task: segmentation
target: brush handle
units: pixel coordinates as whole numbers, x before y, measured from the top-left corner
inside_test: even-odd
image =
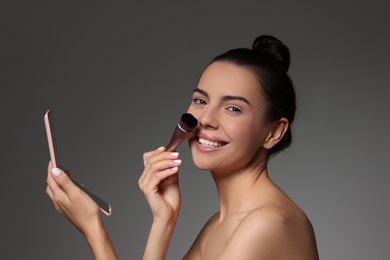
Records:
[[[167,151],[171,152],[176,150],[176,149],[180,144],[182,142],[190,135],[190,132],[187,132],[178,124],[175,129],[172,135],[170,142],[167,144],[166,149]]]

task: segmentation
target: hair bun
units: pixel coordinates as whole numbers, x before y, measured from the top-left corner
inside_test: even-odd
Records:
[[[290,53],[288,48],[278,39],[272,36],[268,35],[264,35],[257,37],[254,41],[252,46],[252,50],[259,53],[268,55],[277,61],[281,65],[285,72],[287,72],[289,67],[290,61]]]

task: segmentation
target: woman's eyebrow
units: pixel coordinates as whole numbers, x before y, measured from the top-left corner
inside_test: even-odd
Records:
[[[197,92],[207,97],[209,97],[208,93],[205,91],[199,88],[195,88],[193,92],[193,93]]]
[[[245,98],[241,96],[224,96],[223,99],[225,101],[236,100],[241,101],[249,105],[250,106],[251,106],[250,102]]]
[[[222,100],[227,101],[236,100],[241,101],[251,106],[250,102],[245,98],[241,96],[234,96],[228,95],[223,97]],[[197,92],[209,98],[209,96],[207,92],[206,91],[199,88],[195,88],[193,92],[193,93]]]

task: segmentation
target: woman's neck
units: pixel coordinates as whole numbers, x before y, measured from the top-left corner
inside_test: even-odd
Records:
[[[263,160],[242,170],[230,173],[219,173],[211,172],[215,182],[219,198],[220,208],[220,222],[222,222],[224,218],[237,213],[241,213],[249,211],[258,206],[257,202],[263,186],[269,182],[267,167],[267,161]]]

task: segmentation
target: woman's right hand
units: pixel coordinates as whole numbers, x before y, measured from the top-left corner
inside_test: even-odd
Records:
[[[81,231],[84,235],[90,231],[96,229],[96,225],[101,225],[101,216],[99,208],[95,202],[85,193],[74,184],[68,176],[68,174],[59,168],[53,168],[51,161],[48,166],[47,183],[46,193],[52,201],[57,211],[63,215]]]
[[[64,171],[58,168],[53,168],[51,161],[48,166],[47,185],[46,192],[52,201],[56,210],[67,218],[76,228],[80,230],[88,242],[92,250],[96,260],[118,259],[113,245],[105,229],[101,218],[101,214],[98,205],[83,191],[75,185]]]
[[[162,147],[156,150],[144,153],[143,159],[144,161],[144,170],[139,180],[139,186],[146,198],[148,202],[152,212],[154,222],[172,223],[176,222],[180,207],[180,194],[178,182],[178,168],[181,164],[181,160],[178,158],[180,153],[174,152],[167,152],[165,148]]]

